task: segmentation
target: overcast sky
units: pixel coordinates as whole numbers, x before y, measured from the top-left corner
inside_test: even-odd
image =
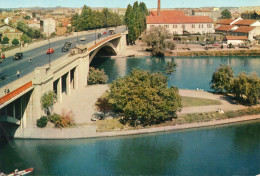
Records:
[[[53,7],[57,6],[70,7],[81,7],[85,5],[92,7],[106,7],[110,8],[115,7],[126,8],[128,4],[132,4],[137,0],[0,0],[0,8],[9,8],[28,7],[32,7],[36,6],[43,7]],[[260,6],[260,0],[161,0],[161,8],[177,8],[182,7],[187,8],[192,7],[190,8],[199,7],[229,7],[252,6]],[[157,6],[157,0],[143,0],[143,1],[147,6],[149,8],[156,8]]]

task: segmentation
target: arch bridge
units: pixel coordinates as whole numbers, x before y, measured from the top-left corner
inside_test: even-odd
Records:
[[[70,53],[54,61],[49,65],[37,68],[31,73],[25,77],[22,77],[12,82],[11,84],[17,85],[16,89],[5,95],[0,98],[0,130],[1,128],[1,124],[13,125],[17,129],[14,135],[16,137],[25,137],[29,135],[24,129],[29,128],[33,128],[36,126],[36,122],[44,113],[41,107],[40,101],[43,94],[49,91],[54,91],[57,95],[57,101],[62,103],[62,97],[65,95],[70,95],[74,90],[85,87],[87,85],[87,81],[89,66],[95,56],[101,56],[102,54],[109,55],[121,55],[125,51],[126,45],[126,38],[127,32],[123,33],[112,35],[96,43],[95,42],[91,42],[85,45],[80,45],[71,49]]]

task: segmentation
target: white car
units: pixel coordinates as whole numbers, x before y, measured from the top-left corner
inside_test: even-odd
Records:
[[[80,41],[85,41],[86,39],[87,38],[84,37],[80,38]]]

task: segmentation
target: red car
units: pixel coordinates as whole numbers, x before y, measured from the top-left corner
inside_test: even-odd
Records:
[[[46,54],[50,54],[54,53],[54,49],[52,48],[48,48],[46,52]]]
[[[103,34],[107,34],[106,30],[105,32],[104,30]]]

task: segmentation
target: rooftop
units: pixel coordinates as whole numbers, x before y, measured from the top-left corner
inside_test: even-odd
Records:
[[[217,24],[230,25],[230,23],[231,23],[235,20],[233,19],[222,19],[218,21]]]
[[[239,21],[234,23],[234,25],[248,26],[249,26],[254,23],[258,21],[257,20],[245,19],[241,20],[239,20]]]
[[[226,36],[226,39],[229,40],[248,40],[247,36]]]
[[[218,27],[214,30],[223,31],[229,31],[236,26],[233,25],[222,25]]]
[[[233,31],[235,32],[240,33],[248,33],[252,30],[256,28],[255,27],[249,26],[242,26],[237,29]]]

